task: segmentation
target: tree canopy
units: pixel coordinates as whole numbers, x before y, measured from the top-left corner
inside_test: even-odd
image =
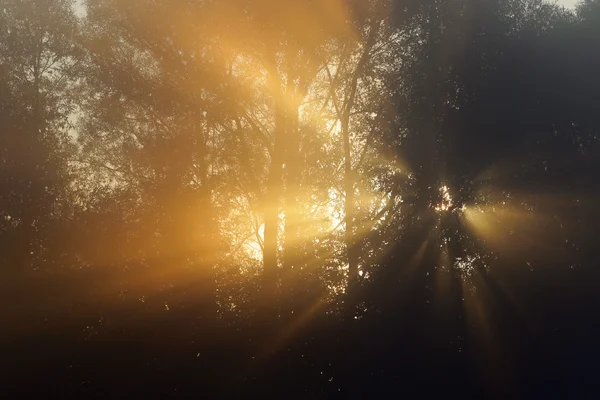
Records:
[[[32,356],[28,336],[45,337],[48,357],[59,368],[46,381],[74,380],[56,384],[74,395],[116,395],[121,370],[133,375],[130,388],[166,396],[178,387],[228,396],[254,392],[269,396],[332,397],[404,392],[395,385],[437,381],[471,385],[482,391],[492,387],[507,394],[527,376],[527,361],[550,371],[537,357],[546,348],[535,340],[576,340],[577,335],[538,333],[574,325],[561,307],[590,310],[596,305],[598,196],[600,165],[600,1],[584,0],[573,10],[545,0],[340,0],[328,1],[167,0],[0,0],[0,297],[9,308],[3,318],[9,338],[23,338],[8,359],[18,360],[14,373],[46,368]],[[121,365],[109,367],[82,365],[105,352],[131,354]],[[154,393],[146,380],[164,372],[170,378]],[[571,297],[573,289],[558,291],[562,283],[594,297],[584,303]],[[533,320],[524,339],[517,330]],[[598,328],[582,322],[580,329],[598,333]],[[63,372],[64,365],[77,365],[75,372]],[[499,389],[504,378],[512,383]]]

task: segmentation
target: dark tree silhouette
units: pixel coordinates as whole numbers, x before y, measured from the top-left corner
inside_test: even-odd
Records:
[[[341,1],[153,0],[0,0],[0,287],[3,369],[8,372],[6,395],[55,390],[68,397],[121,397],[127,392],[154,397],[205,395],[209,397],[374,398],[416,392],[422,396],[468,392],[479,398],[590,394],[597,345],[597,250],[600,107],[600,2],[584,0],[573,11],[544,0],[345,0]]]

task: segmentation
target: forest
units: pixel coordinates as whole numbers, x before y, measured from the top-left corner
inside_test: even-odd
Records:
[[[541,0],[0,0],[0,390],[8,398],[243,398],[380,398],[452,395],[470,398],[597,398],[595,368],[600,354],[600,248],[598,242],[600,191],[600,0],[582,0],[573,7]]]

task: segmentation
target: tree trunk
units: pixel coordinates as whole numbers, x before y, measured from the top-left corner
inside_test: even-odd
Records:
[[[271,155],[271,162],[267,185],[267,189],[264,213],[264,221],[263,282],[262,289],[265,295],[271,296],[277,293],[278,279],[278,260],[277,256],[278,250],[279,216],[281,195],[282,177],[282,155],[284,148],[283,140],[286,120],[283,99],[275,98],[275,129],[273,153]]]
[[[348,273],[347,298],[347,305],[346,309],[347,317],[352,318],[356,312],[359,277],[358,264],[358,257],[354,234],[354,178],[352,168],[352,159],[350,137],[350,115],[353,108],[358,87],[358,79],[363,72],[371,49],[374,45],[379,32],[379,20],[373,20],[371,24],[370,30],[362,53],[352,77],[345,100],[342,106],[340,119],[344,158],[344,181],[345,199],[344,203],[345,241],[347,253]]]
[[[344,203],[345,241],[347,254],[348,272],[348,287],[347,285],[348,308],[347,312],[352,315],[356,309],[355,299],[358,282],[358,258],[356,252],[354,240],[354,180],[352,175],[351,154],[351,150],[349,134],[349,111],[342,121],[341,128],[343,140],[344,164],[344,181],[345,199]]]
[[[202,311],[205,317],[210,318],[215,318],[217,314],[217,287],[215,273],[215,267],[218,260],[221,240],[219,232],[217,217],[215,213],[213,201],[212,176],[211,168],[214,158],[213,156],[214,146],[208,146],[210,127],[205,119],[204,135],[200,138],[200,147],[199,156],[202,160],[201,164],[201,182],[199,207],[194,210],[197,215],[201,215],[204,223],[203,230],[200,239],[202,243],[200,255],[195,257],[199,264],[199,286],[198,290],[202,291],[201,299],[204,306]],[[206,156],[208,160],[203,159]]]
[[[300,157],[299,114],[298,110],[300,101],[301,91],[295,80],[299,76],[298,53],[293,49],[288,47],[287,60],[287,72],[286,105],[287,103],[285,166],[284,174],[285,178],[285,213],[283,273],[283,284],[285,288],[288,300],[288,307],[285,311],[290,315],[301,307],[300,300],[302,287],[301,260],[299,248],[300,236],[301,211],[299,204],[300,183],[302,168]]]

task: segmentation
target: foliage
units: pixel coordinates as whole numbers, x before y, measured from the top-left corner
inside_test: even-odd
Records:
[[[423,327],[429,315],[443,326],[440,335],[463,335],[468,329],[462,321],[481,317],[478,306],[498,275],[521,283],[536,265],[582,265],[598,254],[590,235],[598,216],[596,204],[599,145],[600,35],[599,1],[583,0],[574,12],[543,0],[397,0],[285,2],[233,0],[87,0],[84,13],[74,12],[83,5],[66,0],[0,0],[0,268],[26,294],[39,293],[35,281],[53,282],[61,291],[41,290],[39,301],[30,299],[21,309],[31,310],[35,321],[61,314],[57,304],[68,304],[81,319],[97,320],[84,332],[110,336],[127,330],[148,338],[161,330],[142,327],[178,324],[185,339],[227,342],[218,332],[244,332],[250,339],[231,338],[241,352],[276,352],[288,345],[301,355],[339,337],[352,343],[366,325],[350,325],[366,319],[384,326],[364,334],[374,340],[381,331],[399,329],[396,317]],[[294,340],[294,334],[314,341],[311,345]],[[353,350],[343,349],[334,353],[342,359]],[[356,352],[368,358],[368,346]]]

